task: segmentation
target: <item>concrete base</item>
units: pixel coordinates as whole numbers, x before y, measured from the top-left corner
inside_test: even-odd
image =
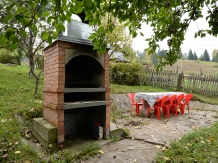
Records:
[[[49,122],[42,118],[36,118],[34,119],[33,120],[33,124],[32,133],[35,138],[40,142],[43,147],[51,151],[56,151],[57,149],[57,128],[53,125],[49,123]]]
[[[124,132],[125,131],[121,128],[117,128],[116,124],[115,124],[111,122],[110,121],[110,125],[111,137],[122,137],[122,136]]]

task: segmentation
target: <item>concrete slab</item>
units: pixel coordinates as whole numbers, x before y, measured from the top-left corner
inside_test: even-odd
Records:
[[[123,128],[118,128],[115,123],[111,122],[110,123],[110,128],[111,136],[114,137],[122,137],[122,136],[124,132]]]
[[[32,124],[32,133],[35,138],[41,143],[43,147],[52,151],[58,150],[57,149],[57,128],[53,125],[44,119],[42,118],[34,118]]]

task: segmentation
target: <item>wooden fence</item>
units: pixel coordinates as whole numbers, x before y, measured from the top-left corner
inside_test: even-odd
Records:
[[[146,72],[146,79],[147,77],[146,84],[149,85],[154,85],[159,86],[164,88],[168,88],[179,91],[192,92],[208,95],[213,95],[218,96],[218,76],[213,76],[193,75],[187,75],[187,76],[182,73],[178,73],[178,71],[161,71],[157,72],[157,71],[151,69],[147,69]]]
[[[183,76],[183,82],[181,84],[181,90],[185,91],[198,93],[208,95],[213,95],[218,96],[218,76],[207,76],[195,75],[191,75],[189,76]]]
[[[177,88],[178,82],[178,76],[179,76],[177,71],[161,71],[157,72],[156,70],[151,69],[147,69],[146,72],[146,79],[147,77],[146,83],[149,85],[153,85],[160,86],[166,88],[173,88],[171,89]]]

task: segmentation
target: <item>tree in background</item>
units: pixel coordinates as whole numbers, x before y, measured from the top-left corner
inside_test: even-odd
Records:
[[[133,46],[125,46],[125,48],[123,50],[124,55],[127,59],[131,61],[135,60],[136,56],[136,52],[137,53],[132,47]]]
[[[212,61],[214,62],[218,62],[218,51],[214,57],[213,55]]]
[[[137,52],[136,62],[140,62],[141,64],[145,64],[146,62],[146,51],[140,52],[142,51],[137,50],[136,54]]]
[[[151,57],[151,58],[153,65],[158,65],[159,63],[159,58],[161,57],[165,57],[163,56],[167,54],[166,53],[164,49],[160,50],[160,48],[159,48],[157,53],[152,54]]]
[[[217,53],[218,53],[218,49],[214,49],[212,53],[212,58],[216,57]]]
[[[125,25],[125,22],[120,22],[119,19],[113,17],[109,14],[107,13],[104,17],[100,18],[102,19],[102,25],[107,26],[108,17],[110,17],[110,18],[112,22],[115,26],[112,32],[109,32],[105,34],[105,42],[106,40],[109,44],[110,42],[110,46],[112,50],[113,51],[109,54],[112,56],[115,51],[122,52],[124,52],[125,56],[125,57],[129,58],[127,57],[131,55],[134,53],[133,50],[132,45],[132,41],[133,41],[131,36],[128,31],[128,30]],[[98,29],[98,27],[95,27],[95,31],[99,30]]]
[[[204,54],[203,52],[203,56],[202,57],[204,58],[202,58],[204,62],[205,61],[210,61],[210,57],[208,52],[205,48]]]
[[[179,55],[182,60],[183,58],[183,53],[181,52],[180,51]]]
[[[193,57],[194,55],[194,60],[198,60],[198,57],[195,51],[194,53]]]
[[[182,57],[183,60],[187,60],[188,58],[188,57],[187,53],[184,53]]]
[[[190,48],[188,55],[188,60],[194,60],[194,56],[192,50]]]

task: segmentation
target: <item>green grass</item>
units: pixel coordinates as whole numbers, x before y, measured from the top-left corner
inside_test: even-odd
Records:
[[[167,90],[165,89],[153,86],[131,86],[121,85],[111,84],[110,86],[111,90],[111,94],[120,94],[129,93],[133,92],[131,93],[142,92],[166,92]]]
[[[43,99],[34,99],[34,93],[35,79],[28,77],[28,71],[29,69],[25,66],[5,66],[0,63],[0,129],[1,127],[0,134],[0,162],[8,162],[16,160],[19,160],[19,162],[26,162],[24,161],[36,162],[40,160],[35,152],[31,150],[28,146],[24,146],[21,141],[21,135],[23,135],[24,128],[21,124],[17,119],[17,115],[21,114],[25,116],[26,114],[30,114],[31,108],[33,112],[32,117],[34,117],[34,110],[42,110],[42,106],[39,101]],[[40,90],[42,89],[42,81],[40,81]],[[39,97],[42,97],[42,93],[41,90]]]
[[[212,125],[213,126],[202,128],[183,137],[182,138],[182,139],[176,142],[172,142],[169,149],[159,154],[156,159],[157,163],[167,163],[171,162],[176,163],[187,163],[191,162],[195,163],[217,163],[218,161],[218,134],[217,130],[218,126],[218,122]]]

